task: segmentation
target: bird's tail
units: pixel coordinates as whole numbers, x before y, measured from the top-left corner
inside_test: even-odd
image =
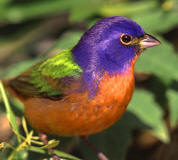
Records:
[[[24,98],[15,91],[11,84],[11,81],[14,79],[7,79],[5,80],[1,80],[1,81],[3,85],[5,90],[9,93],[11,94],[9,95],[11,95],[16,98],[17,98],[22,101]]]

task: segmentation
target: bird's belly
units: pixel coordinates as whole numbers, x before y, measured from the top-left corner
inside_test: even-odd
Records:
[[[99,91],[97,95],[92,99],[88,99],[88,95],[87,92],[83,93],[76,94],[72,94],[67,97],[62,101],[54,101],[49,99],[43,98],[35,98],[27,99],[25,103],[25,113],[28,120],[32,126],[41,132],[44,132],[61,136],[65,136],[86,135],[93,134],[101,131],[109,127],[121,117],[125,110],[132,96],[134,88],[134,77],[127,77],[125,80],[124,76],[122,82],[119,78],[115,78],[109,81],[104,79],[99,86]]]

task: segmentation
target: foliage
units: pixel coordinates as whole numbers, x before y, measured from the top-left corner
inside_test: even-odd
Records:
[[[165,143],[171,140],[169,137],[170,133],[169,126],[164,122],[165,114],[172,131],[178,125],[178,74],[177,70],[178,66],[178,57],[177,52],[178,46],[176,36],[171,34],[178,26],[177,16],[178,4],[177,0],[139,0],[135,1],[129,0],[52,0],[34,0],[30,1],[21,0],[17,1],[13,0],[0,0],[0,25],[1,31],[0,42],[1,46],[0,55],[0,73],[3,78],[16,75],[50,54],[54,54],[60,50],[73,47],[77,42],[84,31],[99,18],[106,16],[113,16],[117,15],[126,16],[138,22],[144,28],[146,32],[158,38],[162,44],[161,46],[148,49],[141,55],[136,65],[136,70],[139,75],[146,75],[146,78],[141,79],[136,75],[137,86],[135,90],[134,96],[125,114],[117,124],[102,133],[91,137],[92,142],[112,159],[125,159],[128,147],[132,141],[132,133],[133,129],[147,130],[155,135],[159,139]],[[15,116],[11,110],[4,92],[2,86],[0,86],[2,95],[7,108],[7,115],[14,131],[18,138],[18,145],[12,146],[6,143],[1,143],[1,147],[11,148],[16,150],[22,143],[25,143],[27,148],[20,150],[17,155],[23,157],[24,160],[28,157],[27,150],[35,151],[39,153],[45,153],[43,148],[34,149],[30,143],[35,140],[32,131],[28,132],[25,137],[21,135],[21,131],[15,122]],[[96,156],[81,144],[79,148],[82,154],[85,159],[95,159]],[[53,45],[51,45],[47,48],[43,45],[45,49],[39,50],[39,44],[43,42],[50,44],[46,42],[52,41]],[[8,28],[14,30],[8,32]],[[31,136],[27,143],[28,136]],[[4,157],[7,155],[4,153]]]
[[[10,160],[22,158],[22,155],[29,150],[32,151],[36,151],[40,153],[45,153],[44,149],[47,149],[56,147],[59,143],[59,141],[54,139],[47,142],[49,143],[45,145],[43,142],[39,141],[40,137],[36,136],[33,136],[34,132],[33,130],[29,132],[27,128],[27,126],[24,116],[22,119],[22,124],[24,132],[26,137],[22,136],[19,132],[19,129],[17,125],[15,116],[9,104],[4,88],[1,81],[0,82],[0,91],[2,95],[2,98],[5,104],[7,115],[13,131],[16,136],[17,136],[18,140],[18,145],[15,147],[5,142],[0,143],[0,150],[9,148],[13,150],[12,151],[10,155],[9,155],[7,159]],[[70,155],[69,155],[59,151],[55,152],[54,150],[55,153],[61,157],[64,157],[64,159],[69,159],[78,160],[80,159]],[[34,144],[39,145],[38,147],[36,146],[31,145]],[[26,159],[28,157],[26,156],[22,159]],[[19,154],[20,152],[20,156]],[[22,151],[24,152],[21,152]]]

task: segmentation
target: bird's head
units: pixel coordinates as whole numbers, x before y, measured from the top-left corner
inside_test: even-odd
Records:
[[[139,55],[142,51],[144,49],[155,46],[161,43],[155,38],[145,33],[143,29],[135,22],[127,18],[118,16],[113,16],[115,17],[110,17],[104,18],[100,20],[84,34],[76,46],[72,50],[73,55],[75,60],[78,64],[83,70],[85,72],[91,73],[92,72],[104,71],[110,74],[117,73],[122,73],[127,70],[127,68],[131,66],[132,61],[133,61],[135,56]]]

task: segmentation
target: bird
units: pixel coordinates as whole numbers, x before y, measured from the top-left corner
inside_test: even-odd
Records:
[[[146,33],[140,25],[134,21],[125,17],[120,16],[104,17],[98,21],[88,30],[83,34],[81,38],[75,46],[71,48],[63,50],[56,55],[40,62],[31,67],[19,75],[4,82],[5,85],[11,94],[20,100],[24,105],[24,113],[27,120],[31,126],[39,132],[61,136],[86,136],[100,132],[114,124],[124,113],[133,95],[135,83],[134,82],[134,67],[136,62],[142,51],[147,48],[156,46],[162,43],[154,37]]]

